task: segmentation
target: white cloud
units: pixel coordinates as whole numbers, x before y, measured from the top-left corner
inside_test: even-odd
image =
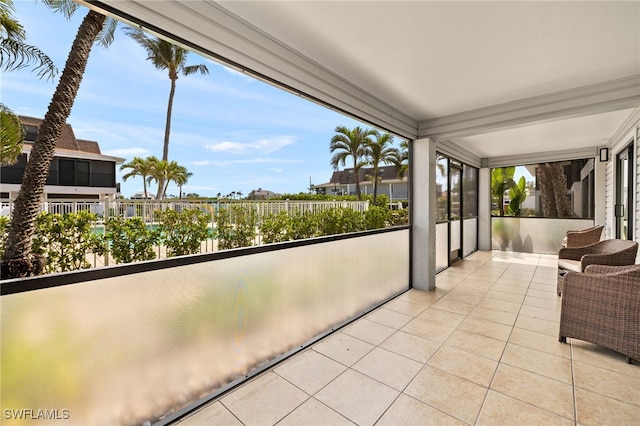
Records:
[[[191,164],[195,166],[205,166],[212,165],[212,162],[210,161],[205,160],[203,161],[193,161]]]
[[[269,168],[269,170],[274,172],[276,173],[280,173],[284,171],[284,169],[282,168],[277,168],[273,167],[275,168]]]
[[[243,154],[248,153],[269,154],[279,150],[291,144],[295,143],[295,136],[284,135],[272,138],[259,140],[252,142],[239,142],[225,141],[218,143],[205,145],[205,148],[214,152],[225,152],[233,154]]]

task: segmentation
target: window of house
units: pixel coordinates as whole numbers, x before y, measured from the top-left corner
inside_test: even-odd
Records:
[[[75,161],[70,159],[59,159],[58,164],[59,182],[58,180],[59,185],[68,186],[75,186]]]
[[[38,127],[33,125],[23,125],[25,132],[25,136],[24,140],[27,141],[35,141],[38,131]]]

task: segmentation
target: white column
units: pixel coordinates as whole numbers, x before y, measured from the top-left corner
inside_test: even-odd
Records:
[[[492,246],[492,231],[491,208],[491,169],[488,167],[479,168],[478,185],[478,250],[491,250]]]
[[[436,157],[435,142],[427,138],[413,141],[411,146],[412,150],[410,169],[412,182],[411,189],[412,194],[411,199],[412,245],[412,265],[411,278],[413,287],[420,290],[434,290],[436,269],[435,264],[435,227],[436,223],[435,206],[436,201],[435,188],[435,169]]]

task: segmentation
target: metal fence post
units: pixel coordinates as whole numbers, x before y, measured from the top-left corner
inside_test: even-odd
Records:
[[[104,218],[104,225],[103,231],[105,248],[104,263],[105,266],[109,266],[109,242],[107,238],[107,222],[110,216],[110,201],[109,197],[105,197],[104,200],[104,208],[103,206],[104,212],[103,214]]]

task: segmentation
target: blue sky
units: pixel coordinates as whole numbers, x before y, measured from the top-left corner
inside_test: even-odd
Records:
[[[207,64],[209,75],[194,75],[178,78],[173,108],[169,158],[186,167],[193,175],[182,191],[208,197],[240,190],[245,196],[253,189],[261,188],[280,193],[306,192],[310,181],[315,184],[327,182],[331,175],[329,143],[337,125],[352,127],[364,125],[345,116],[220,65],[192,52],[186,64]],[[143,157],[154,155],[161,158],[167,104],[170,82],[166,73],[158,70],[147,60],[145,50],[123,33],[124,24],[120,24],[114,42],[108,49],[94,45],[84,78],[68,121],[78,138],[97,141],[103,154],[118,156],[130,161],[134,156]],[[17,0],[15,17],[21,22],[27,33],[27,42],[38,47],[52,58],[61,72],[74,37],[87,9],[81,7],[70,22],[42,4],[27,0]],[[1,84],[1,101],[20,115],[44,117],[57,82],[39,80],[29,69],[3,74]],[[142,189],[142,178],[131,178],[123,183],[118,170],[122,193],[127,197]],[[178,188],[171,185],[166,193],[178,195]]]

